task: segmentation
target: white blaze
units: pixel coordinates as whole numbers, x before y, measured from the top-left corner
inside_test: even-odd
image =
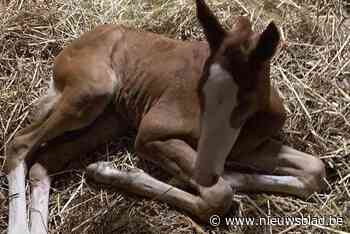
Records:
[[[230,120],[233,109],[238,105],[237,101],[238,87],[230,73],[229,73],[218,64],[213,64],[210,68],[210,73],[208,79],[204,85],[202,92],[203,92],[205,100],[204,109],[201,118],[201,133],[198,148],[198,156],[195,167],[195,178],[200,184],[209,185],[210,181],[214,176],[221,175],[223,171],[226,158],[230,152],[240,132],[240,128],[236,129],[231,126]]]

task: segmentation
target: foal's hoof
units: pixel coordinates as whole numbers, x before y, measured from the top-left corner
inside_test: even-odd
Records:
[[[199,194],[200,198],[200,202],[198,204],[198,208],[197,215],[200,220],[206,223],[208,223],[213,215],[221,216],[228,212],[231,207],[232,203],[232,198],[233,192],[231,187],[224,179],[220,177],[217,183],[210,187],[200,187]]]
[[[113,167],[110,162],[98,162],[88,165],[87,170],[87,175],[90,177],[98,180],[99,177],[103,175],[108,175],[110,170],[113,170]]]
[[[129,169],[128,171],[120,170],[116,168],[109,162],[99,162],[91,164],[87,167],[87,175],[91,178],[97,182],[108,185],[112,185],[120,187],[124,187],[127,186],[133,182],[132,179],[136,176],[143,172],[143,170],[136,168]]]
[[[104,184],[113,184],[114,181],[118,178],[123,178],[125,173],[113,167],[112,163],[108,162],[97,162],[91,164],[86,168],[87,170],[87,176],[91,178],[97,182]]]

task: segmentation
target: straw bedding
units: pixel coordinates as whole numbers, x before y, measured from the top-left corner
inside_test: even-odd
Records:
[[[83,157],[55,177],[51,192],[49,233],[199,233],[207,231],[218,233],[338,233],[350,231],[350,63],[350,6],[347,0],[236,0],[226,1],[212,0],[208,3],[228,29],[235,15],[246,15],[250,17],[256,30],[261,31],[272,18],[281,29],[284,42],[273,62],[271,74],[273,82],[283,96],[288,114],[286,125],[278,137],[287,144],[322,158],[327,166],[328,191],[313,195],[306,202],[294,197],[265,194],[235,194],[233,198],[237,202],[228,215],[256,217],[297,217],[303,216],[319,217],[324,216],[343,217],[343,225],[303,225],[211,227],[197,223],[184,213],[164,204],[96,185],[86,179],[84,168],[90,159]],[[47,88],[52,71],[53,57],[75,38],[99,24],[108,23],[117,23],[164,34],[174,38],[192,40],[204,38],[195,16],[194,1],[190,0],[94,0],[37,0],[33,1],[15,0],[0,0],[0,192],[0,233],[4,233],[7,227],[8,202],[7,197],[7,182],[3,170],[5,159],[4,151],[13,134],[30,122],[30,117],[35,111],[33,103]],[[119,169],[139,166],[159,177],[165,178],[154,165],[137,159],[133,150],[132,134],[114,142],[110,142],[89,155],[96,159],[112,161]]]

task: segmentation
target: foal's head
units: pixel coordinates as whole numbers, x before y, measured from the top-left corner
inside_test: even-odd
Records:
[[[199,88],[199,95],[201,102],[202,111],[216,113],[217,108],[228,108],[232,109],[230,116],[227,116],[233,128],[238,128],[242,126],[246,119],[256,112],[262,109],[268,105],[270,92],[270,61],[274,54],[278,46],[280,38],[278,29],[272,21],[261,34],[253,32],[250,21],[244,17],[237,17],[236,21],[233,27],[229,32],[225,30],[203,0],[196,0],[198,18],[202,26],[210,48],[210,56],[206,62]]]
[[[195,164],[194,179],[203,186],[212,186],[223,173],[225,161],[238,137],[243,125],[250,116],[269,105],[270,91],[270,84],[269,73],[270,61],[275,52],[280,40],[279,33],[274,23],[270,23],[266,29],[260,34],[252,32],[250,21],[243,17],[238,17],[231,31],[225,31],[203,0],[196,0],[198,18],[204,30],[210,49],[210,55],[205,64],[198,90],[201,107],[201,119],[200,136],[198,146],[198,156]]]

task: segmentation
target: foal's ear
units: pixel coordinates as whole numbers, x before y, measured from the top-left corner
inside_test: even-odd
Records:
[[[275,53],[279,44],[280,38],[280,34],[278,29],[274,22],[271,22],[267,27],[262,33],[260,37],[256,47],[253,51],[251,55],[252,58],[261,61],[265,61],[271,59]]]
[[[219,48],[226,34],[226,32],[221,25],[218,20],[209,8],[207,4],[206,4],[204,0],[196,0],[197,10],[197,17],[204,30],[204,33],[209,44],[211,51],[214,52]]]

